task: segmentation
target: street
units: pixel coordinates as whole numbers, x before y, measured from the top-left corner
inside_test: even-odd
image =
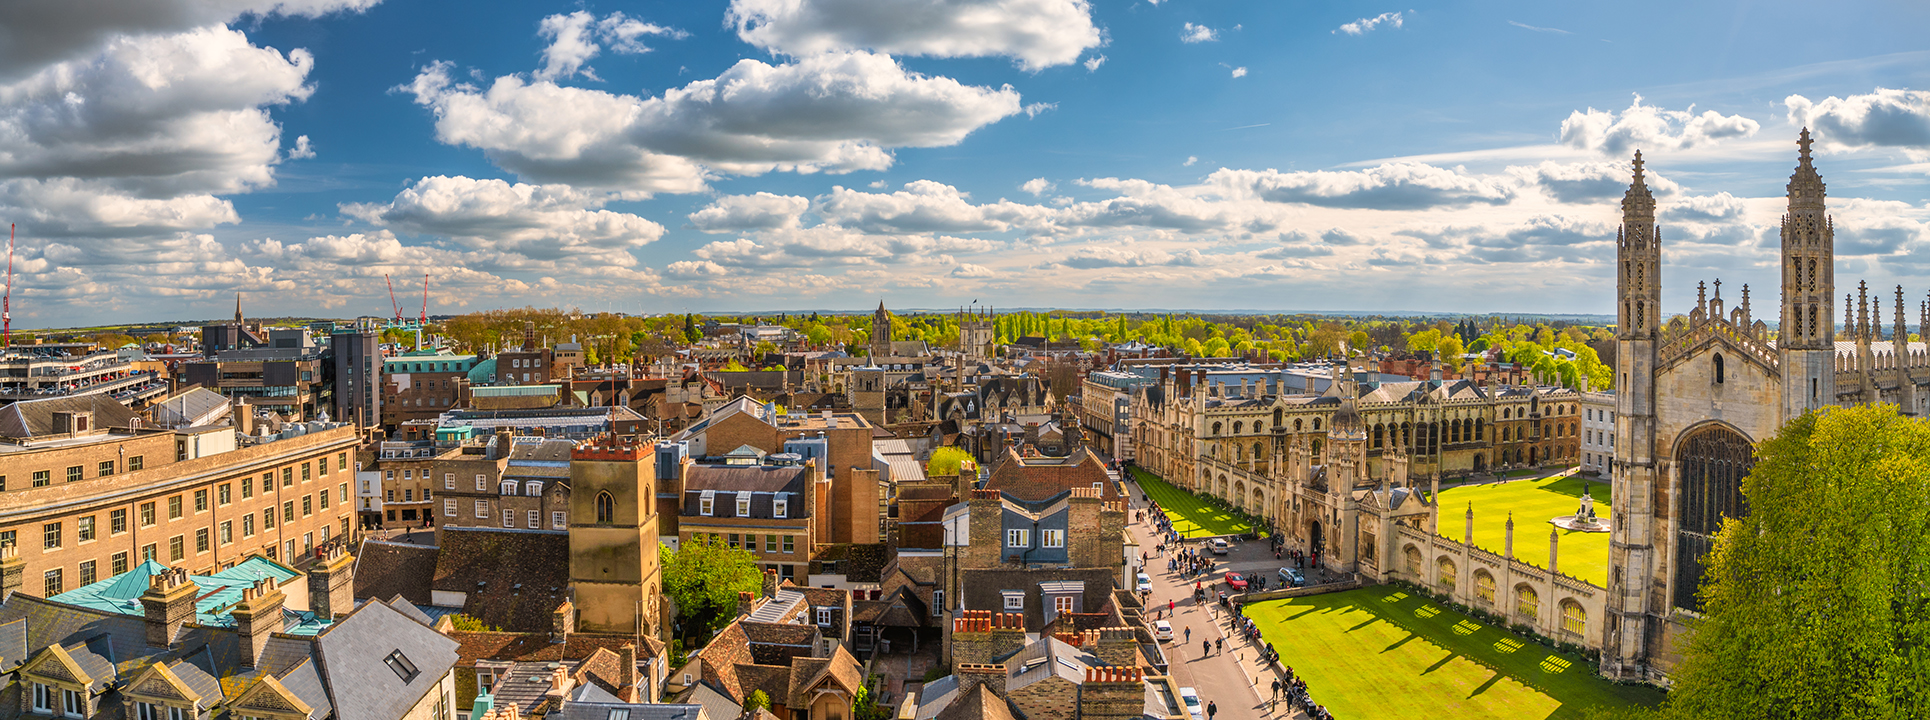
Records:
[[[1259,663],[1257,648],[1242,636],[1229,636],[1228,613],[1211,600],[1225,584],[1213,585],[1226,570],[1271,574],[1278,566],[1265,541],[1232,542],[1232,548],[1212,574],[1196,579],[1209,588],[1208,601],[1195,604],[1192,594],[1194,580],[1182,580],[1178,573],[1166,571],[1166,555],[1155,555],[1147,561],[1145,570],[1152,580],[1153,591],[1148,602],[1149,619],[1168,619],[1173,625],[1174,641],[1163,644],[1172,676],[1181,686],[1196,688],[1202,703],[1215,703],[1218,712],[1214,719],[1304,718],[1303,713],[1288,713],[1284,702],[1277,712],[1270,712],[1264,697],[1270,695],[1273,672]],[[1161,537],[1149,520],[1136,519],[1130,524],[1148,554]],[[1149,505],[1135,483],[1127,482],[1135,512]],[[1225,640],[1224,651],[1203,652],[1201,642]],[[1169,599],[1174,603],[1172,617],[1166,615]]]

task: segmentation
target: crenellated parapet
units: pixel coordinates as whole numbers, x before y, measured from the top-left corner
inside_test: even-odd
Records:
[[[1675,317],[1664,328],[1660,345],[1657,350],[1658,368],[1667,368],[1697,354],[1702,348],[1719,343],[1727,344],[1747,359],[1761,366],[1767,373],[1774,374],[1779,366],[1778,352],[1770,340],[1767,324],[1751,315],[1748,285],[1743,286],[1741,303],[1733,308],[1726,307],[1720,294],[1721,280],[1714,282],[1715,296],[1709,298],[1707,284],[1699,283],[1697,305],[1688,315]]]

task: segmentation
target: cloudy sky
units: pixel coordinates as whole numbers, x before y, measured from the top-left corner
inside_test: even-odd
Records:
[[[426,272],[431,313],[552,304],[634,312],[948,306],[1513,312],[1609,312],[1612,302],[1612,241],[1629,154],[1643,150],[1663,207],[1669,311],[1684,310],[1699,278],[1756,286],[1759,308],[1773,308],[1775,232],[1799,126],[1813,127],[1838,229],[1838,283],[1905,284],[1915,306],[1930,281],[1930,6],[1920,3],[1709,2],[1376,4],[1214,0],[726,0],[666,3],[372,0],[13,0],[0,4],[0,223],[18,223],[14,311],[24,327],[226,316],[239,289],[252,315],[392,314],[383,275],[393,275],[407,315],[418,312]]]

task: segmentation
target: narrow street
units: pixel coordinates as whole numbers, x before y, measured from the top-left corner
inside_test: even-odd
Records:
[[[1148,604],[1149,618],[1167,619],[1173,624],[1174,640],[1163,645],[1172,675],[1181,686],[1196,688],[1202,704],[1215,703],[1218,711],[1213,720],[1241,720],[1261,718],[1299,719],[1306,717],[1298,712],[1289,714],[1283,702],[1278,713],[1269,711],[1270,682],[1274,676],[1259,663],[1256,650],[1246,639],[1230,635],[1226,611],[1210,600],[1196,604],[1192,598],[1193,580],[1182,580],[1177,573],[1166,571],[1166,554],[1149,558],[1145,569],[1152,580],[1153,590]],[[1234,543],[1227,561],[1256,560],[1267,550],[1265,542]],[[1149,521],[1136,519],[1130,525],[1148,553],[1160,536]],[[1134,483],[1128,482],[1135,512],[1149,506],[1146,498]],[[1215,597],[1218,572],[1198,579],[1209,587],[1209,598]],[[1224,650],[1204,651],[1202,642],[1225,640]],[[1167,617],[1167,601],[1173,601],[1173,616]]]

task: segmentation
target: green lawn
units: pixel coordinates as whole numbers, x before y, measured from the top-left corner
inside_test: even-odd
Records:
[[[1586,659],[1555,652],[1504,629],[1492,627],[1393,586],[1376,586],[1345,592],[1255,603],[1246,610],[1290,667],[1306,681],[1312,697],[1340,718],[1400,718],[1470,719],[1579,718],[1591,708],[1613,709],[1659,704],[1662,691],[1644,686],[1616,685],[1598,677]]]
[[[1501,483],[1454,487],[1442,490],[1438,532],[1457,541],[1464,538],[1466,508],[1472,503],[1475,523],[1474,545],[1499,554],[1504,551],[1505,526],[1511,512],[1515,523],[1515,558],[1546,568],[1551,517],[1574,514],[1578,508],[1584,480],[1578,476],[1555,479],[1519,479]],[[1606,586],[1610,533],[1589,533],[1561,530],[1558,570],[1599,586]],[[1597,517],[1610,518],[1610,487],[1604,480],[1587,480]]]
[[[1188,538],[1241,534],[1251,531],[1251,527],[1228,512],[1191,493],[1167,483],[1156,476],[1135,467],[1130,469],[1142,490],[1154,501],[1158,503],[1172,523],[1175,531]]]

